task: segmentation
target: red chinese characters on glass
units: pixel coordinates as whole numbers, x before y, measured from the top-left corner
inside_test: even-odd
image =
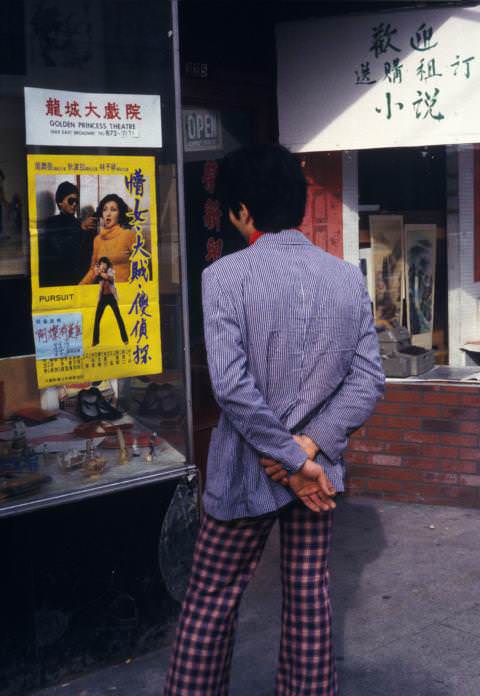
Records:
[[[223,239],[215,239],[214,237],[210,237],[207,241],[207,253],[205,256],[205,260],[208,262],[212,262],[217,260],[221,257],[223,249]]]
[[[218,163],[214,160],[210,160],[205,162],[203,170],[202,179],[202,183],[204,188],[209,194],[213,194],[215,190],[216,180],[218,173]]]
[[[219,201],[215,199],[208,198],[205,202],[203,219],[204,227],[211,231],[220,232],[222,212]]]

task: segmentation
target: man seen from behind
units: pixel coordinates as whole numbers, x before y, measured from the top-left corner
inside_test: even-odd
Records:
[[[165,696],[227,696],[238,604],[260,558],[269,532],[277,519],[280,526],[283,601],[281,638],[275,689],[276,696],[333,696],[338,690],[332,642],[328,579],[328,561],[335,493],[344,490],[345,467],[342,457],[350,434],[366,421],[382,393],[384,380],[368,292],[360,270],[313,245],[298,229],[305,213],[306,185],[299,161],[283,147],[266,145],[243,148],[225,157],[220,170],[220,188],[231,222],[249,243],[248,248],[218,260],[204,271],[202,281],[205,338],[212,387],[222,415],[211,437],[203,502],[205,514],[198,538],[189,586],[184,600],[166,681]]]

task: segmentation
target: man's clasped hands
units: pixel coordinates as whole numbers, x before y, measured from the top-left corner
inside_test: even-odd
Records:
[[[295,435],[294,439],[304,450],[307,458],[302,467],[295,474],[289,474],[280,463],[268,458],[261,458],[260,462],[271,479],[291,489],[304,505],[315,512],[327,511],[335,508],[336,504],[332,499],[336,492],[334,488],[327,478],[322,466],[313,460],[320,450],[313,440],[305,435]]]

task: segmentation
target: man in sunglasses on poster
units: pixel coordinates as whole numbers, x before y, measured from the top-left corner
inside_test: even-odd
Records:
[[[77,216],[79,201],[79,189],[73,184],[65,180],[58,187],[55,194],[55,200],[60,213],[47,218],[39,230],[39,287],[68,286],[77,285],[83,277],[88,269],[92,253],[93,239],[96,228],[96,220],[94,216],[90,216],[81,221]]]

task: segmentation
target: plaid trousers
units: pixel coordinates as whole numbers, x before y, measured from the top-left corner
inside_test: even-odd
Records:
[[[191,576],[179,619],[176,638],[167,673],[164,696],[227,696],[234,637],[240,600],[260,558],[270,531],[278,516],[280,524],[282,593],[283,597],[281,642],[275,692],[276,696],[336,696],[338,690],[331,631],[331,615],[328,588],[328,557],[332,526],[332,512],[313,513],[300,503],[294,503],[271,515],[222,522],[205,515],[196,546]]]

